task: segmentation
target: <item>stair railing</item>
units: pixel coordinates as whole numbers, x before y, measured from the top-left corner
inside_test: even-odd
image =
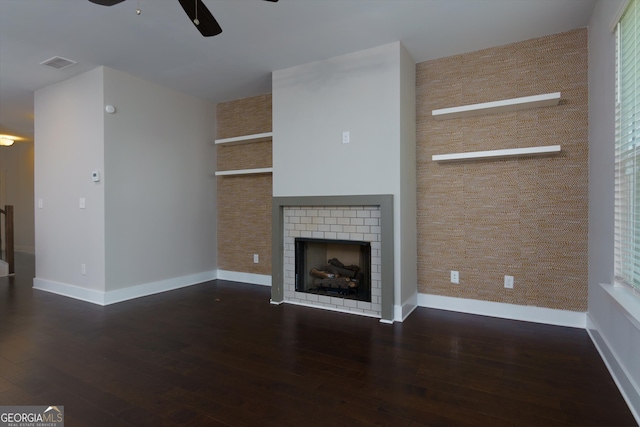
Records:
[[[9,274],[15,274],[14,243],[13,211],[13,205],[5,205],[4,209],[0,209],[0,215],[4,215],[4,230],[5,240],[4,244],[5,260],[8,264]],[[0,226],[0,249],[2,246],[2,229]]]

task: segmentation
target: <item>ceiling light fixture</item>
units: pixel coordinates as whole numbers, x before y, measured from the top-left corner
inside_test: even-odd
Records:
[[[4,137],[0,137],[0,146],[7,146],[5,147],[11,146],[14,144],[14,140]]]

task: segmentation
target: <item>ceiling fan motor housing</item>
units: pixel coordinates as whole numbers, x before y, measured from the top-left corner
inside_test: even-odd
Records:
[[[203,36],[208,37],[214,36],[221,33],[222,29],[211,13],[201,0],[178,0],[185,12],[193,23]],[[105,6],[113,6],[126,0],[89,0],[90,2]],[[135,10],[138,15],[142,14],[139,8]],[[279,0],[264,0],[276,3]]]

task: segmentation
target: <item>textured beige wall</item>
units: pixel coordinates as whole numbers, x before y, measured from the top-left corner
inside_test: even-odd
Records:
[[[265,94],[258,96],[231,101],[223,103],[217,105],[216,117],[217,123],[217,139],[221,139],[272,131],[272,94]]]
[[[587,219],[588,188],[587,29],[578,30],[470,53],[424,62],[417,65],[417,113],[418,289],[422,293],[577,311],[587,310]],[[540,94],[561,91],[561,105],[514,112],[439,121],[431,118],[431,110],[455,106]],[[562,153],[551,156],[447,163],[431,162],[431,155],[438,154],[562,144]],[[515,289],[503,289],[504,275],[515,276]],[[450,270],[460,271],[460,284],[450,284]]]
[[[271,214],[272,180],[271,174],[248,175],[222,176],[217,177],[217,198],[218,220],[217,224],[218,246],[218,269],[238,272],[271,275]],[[249,98],[218,104],[216,112],[218,139],[261,133],[271,131],[271,94]],[[217,170],[227,170],[272,167],[271,141],[233,145],[217,145]],[[259,254],[259,264],[253,264],[253,254]]]

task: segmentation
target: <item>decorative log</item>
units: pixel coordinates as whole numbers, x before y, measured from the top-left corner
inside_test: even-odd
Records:
[[[340,268],[344,268],[345,267],[343,263],[341,262],[336,258],[333,258],[328,260],[328,263],[332,265]]]
[[[323,271],[324,270],[337,276],[338,277],[343,277],[354,278],[356,274],[356,271],[350,270],[345,268],[341,268],[330,264],[328,264],[323,267]]]
[[[316,279],[313,282],[314,286],[330,288],[346,289],[349,288],[357,288],[359,283],[352,279],[344,277],[338,278]]]
[[[334,278],[336,274],[328,273],[329,272],[319,270],[314,268],[310,272],[310,273],[313,277],[322,278],[320,279],[330,278]]]
[[[336,258],[333,258],[329,260],[328,261],[329,264],[339,268],[342,268],[356,272],[360,271],[360,267],[356,265],[352,265],[346,266],[340,261]]]

